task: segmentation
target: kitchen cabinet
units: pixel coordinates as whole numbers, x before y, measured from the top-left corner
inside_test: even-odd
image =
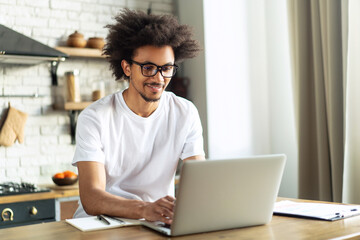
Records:
[[[77,206],[79,198],[79,194],[78,185],[64,186],[62,187],[52,184],[40,186],[52,189],[50,192],[32,193],[13,195],[5,196],[0,197],[0,208],[2,215],[0,221],[0,228],[17,226],[52,221],[59,221],[68,218],[72,218]],[[10,219],[12,214],[12,220]]]
[[[79,199],[74,199],[76,200],[71,200],[61,201],[60,204],[60,218],[59,220],[71,219],[73,216],[75,212],[78,207],[78,203]]]
[[[0,222],[0,228],[14,227],[19,226],[38,223],[55,221],[55,204],[54,199],[45,199],[43,200],[39,200],[9,203],[0,204],[1,217]]]

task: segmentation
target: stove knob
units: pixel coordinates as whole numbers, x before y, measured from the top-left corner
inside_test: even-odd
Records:
[[[30,214],[32,215],[36,215],[38,212],[38,211],[34,205],[30,210]]]

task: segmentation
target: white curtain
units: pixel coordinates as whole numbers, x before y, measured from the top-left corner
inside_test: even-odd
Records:
[[[360,204],[360,1],[356,0],[349,0],[348,11],[348,40],[347,63],[347,77],[346,88],[345,131],[345,148],[344,167],[343,190],[343,202]]]

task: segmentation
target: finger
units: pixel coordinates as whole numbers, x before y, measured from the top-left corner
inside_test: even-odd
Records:
[[[168,219],[166,218],[161,221],[167,224],[171,225],[173,220],[172,219]]]
[[[170,202],[166,200],[158,200],[155,204],[155,206],[158,206],[154,208],[158,209],[161,213],[162,210],[160,209],[167,209],[171,211],[173,211],[174,207],[174,203]],[[158,212],[157,210],[156,212]]]
[[[168,195],[165,197],[164,198],[171,202],[175,202],[176,198],[175,198],[171,196]]]
[[[175,200],[174,198],[170,199],[170,200],[165,197],[160,199],[156,202],[159,206],[167,208],[172,210],[174,207],[174,200]]]
[[[161,216],[172,218],[173,216],[173,209],[169,209],[166,207],[165,207],[158,205],[159,206],[154,206],[153,210],[154,214]]]
[[[172,219],[173,217],[173,211],[169,210],[165,208],[164,208],[160,210],[159,214],[164,217]]]
[[[173,221],[171,218],[163,217],[165,216],[160,216],[159,220],[157,220],[163,222],[167,224],[172,224],[172,220]]]

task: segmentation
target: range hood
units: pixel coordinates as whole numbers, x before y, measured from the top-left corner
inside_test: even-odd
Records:
[[[9,28],[5,26],[0,24],[0,63],[25,64],[36,64],[45,61],[49,61],[53,63],[57,63],[66,59],[68,55],[28,37]]]

